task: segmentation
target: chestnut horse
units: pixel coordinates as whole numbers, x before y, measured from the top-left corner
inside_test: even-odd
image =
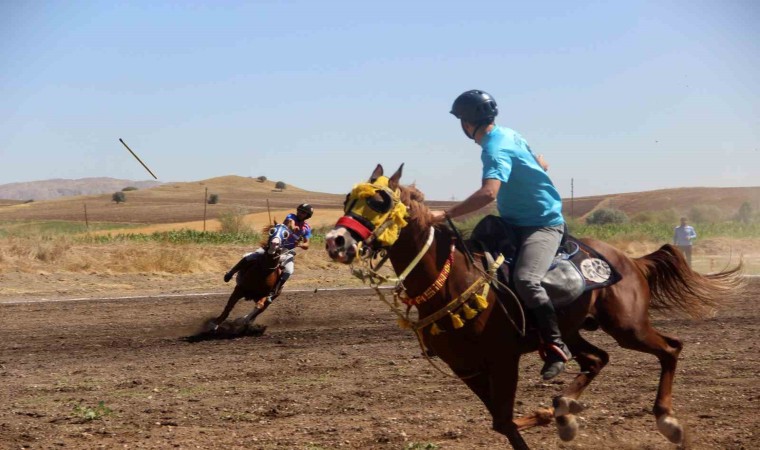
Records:
[[[290,231],[285,224],[274,224],[263,229],[266,239],[261,242],[261,246],[266,252],[255,261],[251,261],[247,267],[241,268],[236,277],[236,285],[221,315],[210,322],[211,331],[216,331],[227,318],[239,300],[243,298],[256,301],[256,305],[250,313],[242,317],[243,324],[246,325],[252,322],[256,317],[267,309],[270,303],[265,300],[274,287],[281,273],[280,258],[283,253],[289,251],[281,245],[287,240]]]
[[[578,429],[575,415],[582,409],[577,400],[589,384],[609,361],[608,353],[583,339],[580,329],[601,329],[613,337],[621,347],[655,355],[661,364],[660,379],[653,410],[659,431],[672,443],[684,443],[685,433],[672,409],[672,389],[677,360],[683,346],[680,340],[654,329],[650,323],[649,308],[680,311],[696,318],[710,314],[721,300],[741,286],[740,268],[709,275],[698,274],[689,268],[680,252],[669,244],[641,258],[630,258],[612,246],[593,239],[581,240],[605,257],[619,272],[623,278],[616,284],[586,293],[572,303],[557,310],[564,339],[582,370],[553,401],[553,408],[537,412],[531,416],[515,419],[513,413],[521,354],[538,350],[540,344],[537,329],[529,327],[524,337],[514,324],[521,316],[520,305],[514,301],[498,301],[496,289],[491,289],[478,299],[479,313],[472,305],[465,310],[466,320],[455,310],[468,305],[453,299],[471,295],[478,281],[483,281],[484,268],[468,260],[452,230],[445,226],[433,224],[422,193],[412,186],[399,186],[403,165],[389,178],[383,176],[382,166],[378,165],[367,183],[358,184],[346,198],[345,214],[326,237],[327,252],[333,260],[348,264],[368,257],[384,247],[396,274],[403,271],[396,284],[402,301],[417,308],[419,322],[410,322],[424,345],[442,359],[451,369],[482,400],[493,419],[493,429],[506,436],[514,449],[528,449],[518,430],[556,421],[560,437],[566,441],[574,438]]]

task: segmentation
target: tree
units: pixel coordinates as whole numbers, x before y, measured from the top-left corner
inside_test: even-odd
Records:
[[[123,191],[119,191],[112,194],[112,201],[116,202],[118,204],[122,202],[126,202],[126,196]]]
[[[260,182],[263,182],[267,181],[267,177],[262,175],[263,176],[260,176],[256,179]]]
[[[612,208],[604,208],[593,211],[586,219],[587,224],[594,225],[600,225],[624,223],[628,222],[628,216],[623,211]]]
[[[284,190],[286,187],[286,183],[282,181],[278,181],[275,185],[275,188],[280,190]]]
[[[751,206],[749,202],[746,201],[741,204],[736,216],[736,220],[743,223],[750,223],[752,220],[752,210]]]
[[[219,200],[219,195],[217,194],[210,194],[208,200],[208,204],[217,204]]]
[[[138,188],[133,186],[129,186],[124,188],[123,187],[122,191],[125,192],[138,190]]]

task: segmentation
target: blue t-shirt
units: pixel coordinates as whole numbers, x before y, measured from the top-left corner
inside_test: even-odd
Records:
[[[557,226],[565,223],[561,212],[562,206],[561,197],[548,176],[539,163],[525,140],[513,130],[497,126],[483,138],[481,145],[482,149],[481,158],[483,165],[483,179],[496,179],[502,182],[497,197],[498,210],[503,220],[512,225],[519,226]]]
[[[300,232],[294,232],[290,234],[286,242],[282,245],[287,248],[290,249],[294,249],[299,239],[304,238],[311,238],[312,234],[311,226],[305,221],[302,222],[298,220],[298,218],[296,214],[291,213],[286,216],[285,221],[289,220],[293,220],[296,226],[300,227]]]

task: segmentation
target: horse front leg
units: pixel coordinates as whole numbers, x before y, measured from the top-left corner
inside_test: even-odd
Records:
[[[227,303],[223,311],[220,316],[210,322],[213,331],[217,331],[220,325],[227,319],[237,303],[243,296],[240,288],[236,287],[229,298]]]
[[[493,430],[505,435],[514,449],[526,450],[530,449],[519,432],[520,423],[514,420],[514,405],[518,381],[520,353],[505,356],[492,365],[489,371],[490,399],[492,406],[491,412],[493,419]]]
[[[605,351],[591,344],[577,333],[567,338],[566,342],[579,364],[582,372],[563,390],[562,394],[553,399],[554,415],[560,438],[564,441],[573,440],[576,436],[578,427],[575,415],[581,412],[583,408],[577,401],[585,389],[609,361],[609,356]]]

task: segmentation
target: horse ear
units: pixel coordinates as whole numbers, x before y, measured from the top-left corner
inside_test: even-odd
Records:
[[[402,163],[398,170],[390,177],[389,182],[389,187],[392,191],[393,190],[397,189],[399,186],[399,181],[401,177],[403,169],[404,164]]]
[[[378,164],[377,166],[370,177],[369,182],[373,182],[378,178],[383,175],[384,171],[382,165]]]

